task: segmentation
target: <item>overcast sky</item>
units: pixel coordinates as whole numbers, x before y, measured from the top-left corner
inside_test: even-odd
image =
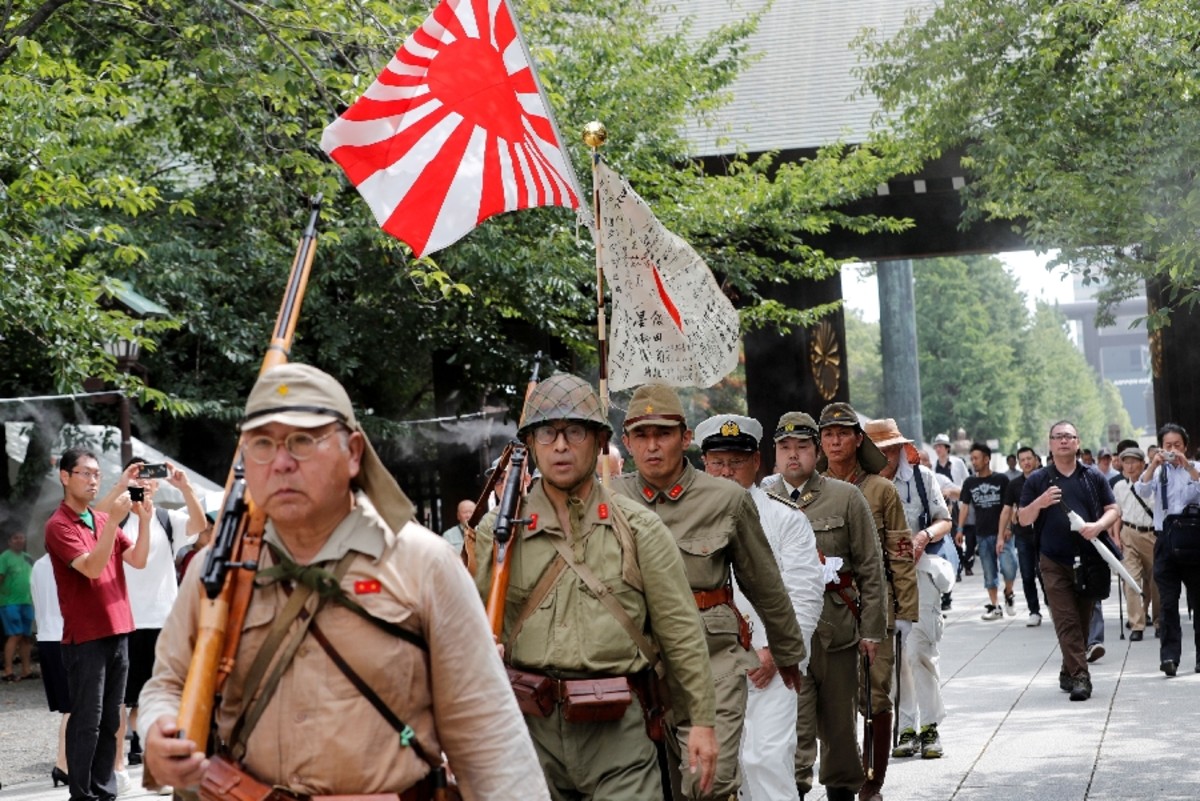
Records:
[[[1036,300],[1067,302],[1074,300],[1071,281],[1062,271],[1048,272],[1044,266],[1053,255],[1039,255],[1031,251],[1002,253],[997,256],[1017,279],[1021,290],[1025,293],[1027,304],[1032,311]],[[843,296],[848,307],[860,310],[868,321],[877,321],[879,317],[878,292],[874,276],[863,278],[859,269],[847,266],[842,273]],[[919,262],[914,262],[915,269],[920,269]]]

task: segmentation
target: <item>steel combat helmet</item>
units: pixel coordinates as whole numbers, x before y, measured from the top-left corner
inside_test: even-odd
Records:
[[[556,373],[536,385],[525,404],[523,414],[523,421],[516,435],[522,439],[538,426],[556,420],[566,420],[586,423],[612,434],[612,428],[602,410],[600,400],[596,392],[590,384],[577,376],[566,373]]]

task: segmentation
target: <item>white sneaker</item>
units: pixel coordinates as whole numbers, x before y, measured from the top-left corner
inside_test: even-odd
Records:
[[[169,785],[164,785],[156,791],[159,796],[168,796],[173,794],[173,787]]]
[[[987,603],[985,611],[981,616],[981,619],[986,620],[994,620],[1003,618],[1003,613],[1000,607],[996,605],[988,604]]]
[[[1087,647],[1086,656],[1086,660],[1090,663],[1097,661],[1104,656],[1106,652],[1103,643],[1095,643]]]
[[[1004,611],[1009,616],[1015,616],[1015,602],[1014,595],[1010,594],[1006,594],[1004,601]]]
[[[1034,612],[1029,615],[1026,625],[1028,627],[1035,627],[1040,626],[1042,622],[1042,616],[1038,613]]]
[[[119,796],[128,794],[132,788],[132,783],[127,770],[114,771],[116,779],[117,789],[117,795]]]

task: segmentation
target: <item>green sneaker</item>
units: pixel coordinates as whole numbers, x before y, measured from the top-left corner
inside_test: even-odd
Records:
[[[922,728],[920,733],[921,755],[923,759],[935,759],[943,756],[943,751],[938,733],[936,724],[931,724]]]
[[[906,728],[900,734],[898,745],[892,750],[892,756],[897,758],[914,756],[918,752],[920,744],[914,729],[910,728]]]

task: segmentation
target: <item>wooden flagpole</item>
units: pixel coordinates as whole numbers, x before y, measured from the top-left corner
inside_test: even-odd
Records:
[[[583,133],[583,140],[591,149],[591,157],[593,181],[593,208],[597,303],[597,325],[599,368],[599,395],[602,413],[607,417],[609,409],[608,376],[608,360],[602,255],[603,248],[599,201],[599,175],[598,170],[600,158],[599,149],[607,141],[607,130],[601,121],[593,121],[586,124]],[[601,483],[609,487],[611,476],[611,469],[609,456],[609,445],[606,443],[601,460]]]

